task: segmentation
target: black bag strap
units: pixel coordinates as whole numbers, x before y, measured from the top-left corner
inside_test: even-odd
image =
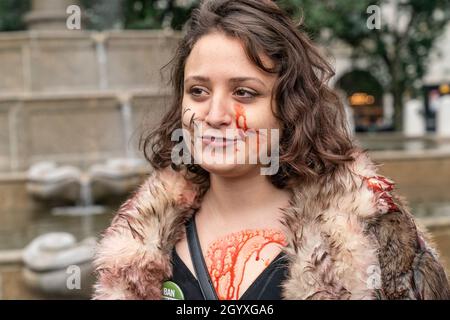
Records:
[[[217,294],[213,285],[208,271],[206,265],[201,248],[197,232],[195,221],[195,213],[188,222],[186,226],[187,238],[191,259],[195,270],[202,294],[205,300],[218,300]]]

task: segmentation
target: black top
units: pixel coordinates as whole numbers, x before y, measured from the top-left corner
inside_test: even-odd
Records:
[[[280,252],[274,260],[265,268],[248,288],[240,298],[239,300],[281,300],[281,283],[286,279],[288,268],[286,261],[286,256],[284,252]],[[185,300],[203,300],[203,298],[199,284],[197,280],[179,256],[174,248],[172,252],[173,277],[169,280],[177,284],[183,292]]]

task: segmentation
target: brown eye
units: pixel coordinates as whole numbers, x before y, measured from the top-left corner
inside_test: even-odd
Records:
[[[203,89],[198,87],[194,87],[190,89],[189,92],[192,95],[198,97],[202,95],[202,93],[208,93]]]
[[[256,97],[258,94],[255,92],[242,88],[238,88],[235,92],[235,93],[239,98],[243,98],[247,99]]]

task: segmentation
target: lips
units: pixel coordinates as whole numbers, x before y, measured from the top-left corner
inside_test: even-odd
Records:
[[[206,136],[202,136],[202,142],[206,145],[212,146],[215,147],[222,147],[236,143],[239,140],[243,140],[240,138],[235,138],[219,137],[215,136],[205,135]]]

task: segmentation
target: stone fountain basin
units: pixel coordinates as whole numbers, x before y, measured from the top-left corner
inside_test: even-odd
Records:
[[[33,240],[23,251],[23,278],[26,284],[33,290],[42,292],[46,294],[61,295],[79,295],[84,286],[85,290],[89,290],[92,285],[92,260],[94,256],[96,241],[94,237],[87,238],[78,243],[72,234],[65,232],[52,232],[40,236]]]

